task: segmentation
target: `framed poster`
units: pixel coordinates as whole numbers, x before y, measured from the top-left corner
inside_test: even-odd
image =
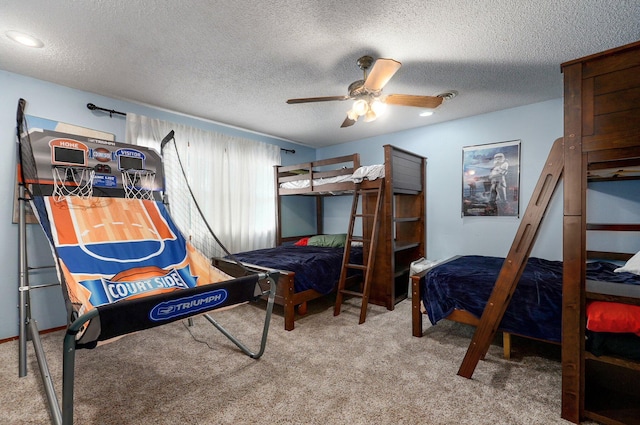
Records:
[[[463,176],[462,199],[462,217],[469,216],[519,216],[519,188],[520,166],[520,140],[463,147]]]

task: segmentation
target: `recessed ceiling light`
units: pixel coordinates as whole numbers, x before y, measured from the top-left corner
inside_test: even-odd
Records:
[[[430,116],[434,114],[434,111],[430,110],[425,110],[419,114],[419,116],[424,117]]]
[[[25,46],[37,48],[40,48],[44,46],[44,43],[40,40],[30,35],[17,31],[10,30],[5,33],[7,37],[16,42]]]

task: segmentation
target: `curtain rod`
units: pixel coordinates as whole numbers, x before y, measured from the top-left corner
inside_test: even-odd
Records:
[[[88,109],[93,110],[98,110],[106,112],[110,113],[109,114],[112,118],[114,113],[115,114],[126,116],[126,113],[118,111],[112,109],[108,109],[100,107],[97,106],[92,103],[89,103],[86,105]]]
[[[93,110],[98,110],[106,112],[110,113],[109,114],[112,118],[114,113],[115,114],[126,116],[126,113],[110,109],[99,107],[92,103],[89,103],[86,105],[88,109]],[[281,148],[281,151],[283,151],[287,154],[294,154],[297,152],[293,149],[289,149]]]

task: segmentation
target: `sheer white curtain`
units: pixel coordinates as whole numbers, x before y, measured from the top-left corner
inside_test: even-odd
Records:
[[[164,162],[166,186],[171,214],[183,233],[206,255],[213,256],[220,253],[210,251],[207,240],[211,239],[205,225],[199,221],[199,214],[192,203],[176,155],[177,151],[189,184],[197,202],[212,230],[230,252],[234,253],[275,246],[275,208],[274,165],[280,164],[280,150],[278,146],[207,131],[144,116],[127,113],[126,137],[127,143],[148,146],[160,151],[160,142],[172,129],[175,133],[175,147],[170,143],[164,149]]]

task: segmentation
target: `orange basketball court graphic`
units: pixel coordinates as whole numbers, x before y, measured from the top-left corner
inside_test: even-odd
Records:
[[[120,198],[100,198],[84,199],[76,197],[67,197],[59,202],[48,202],[47,208],[50,210],[56,224],[54,234],[58,245],[88,245],[109,242],[154,241],[160,241],[168,239],[175,239],[175,235],[169,228],[166,222],[160,215],[154,201],[128,200]]]
[[[229,280],[230,276],[211,266],[210,262],[184,239],[169,217],[164,205],[157,201],[117,198],[93,198],[65,197],[58,200],[53,197],[44,197],[45,206],[52,223],[51,236],[57,248],[70,293],[75,300],[86,306],[92,306],[198,286],[204,284]]]
[[[108,198],[98,198],[84,199],[76,197],[65,197],[59,201],[49,198],[47,204],[56,225],[51,230],[58,246],[77,246],[89,255],[104,261],[129,262],[146,260],[161,253],[164,248],[165,240],[173,240],[177,237],[169,228],[166,222],[160,215],[155,202],[136,199]],[[112,254],[108,255],[104,252],[95,249],[98,245],[108,243],[123,243],[130,244],[137,242],[147,242],[137,245],[133,256],[124,256],[120,250],[112,250]]]

